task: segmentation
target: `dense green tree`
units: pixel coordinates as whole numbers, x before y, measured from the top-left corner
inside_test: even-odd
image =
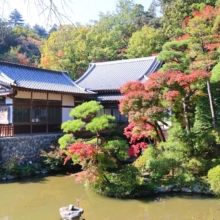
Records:
[[[109,13],[105,14],[101,13],[100,16],[99,22],[102,26],[106,32],[111,31],[115,35],[117,35],[121,42],[121,48],[119,48],[118,53],[118,59],[122,59],[124,56],[124,52],[127,48],[129,39],[132,35],[132,33],[136,31],[141,29],[146,23],[149,19],[150,15],[144,11],[144,7],[143,6],[139,4],[135,4],[133,0],[118,0],[116,3],[116,8],[114,13]]]
[[[165,0],[158,0],[158,4],[160,5],[162,14],[163,16],[163,26],[164,32],[169,38],[173,40],[178,37],[184,34],[185,32],[183,28],[182,30],[182,21],[187,17],[191,17],[194,10],[199,10],[202,8],[206,5],[210,5],[214,6],[217,1],[217,0]]]
[[[41,65],[45,68],[68,71],[73,79],[78,79],[79,75],[85,72],[88,67],[89,60],[88,59],[89,50],[87,46],[86,36],[91,28],[89,27],[75,27],[71,25],[67,25],[65,26],[60,26],[58,30],[51,33],[47,41],[45,41],[42,47],[41,52]]]
[[[53,32],[58,30],[58,28],[57,24],[53,24],[53,26],[49,29],[48,34],[49,32],[49,35]]]
[[[37,40],[40,40],[40,38],[38,34],[30,27],[26,26],[17,26],[13,28],[12,27],[12,32],[13,32],[15,36],[18,36],[16,37],[22,36],[26,38],[29,37],[33,38]]]
[[[166,41],[167,40],[165,36],[162,32],[161,29],[155,29],[151,27],[145,26],[139,31],[137,31],[133,33],[131,38],[129,40],[128,47],[126,51],[125,52],[125,56],[128,58],[142,57],[151,56],[152,54],[156,54],[160,52],[162,48],[162,46]]]
[[[155,29],[163,27],[162,26],[162,22],[161,17],[158,17],[157,12],[157,4],[155,0],[153,0],[150,6],[147,11],[144,11],[144,7],[143,6],[138,4],[136,6],[135,4],[134,11],[137,8],[142,8],[142,9],[141,13],[137,14],[138,16],[135,17],[134,21],[134,25],[135,29],[139,29],[143,27],[145,25],[155,28]]]
[[[0,54],[4,53],[8,48],[7,40],[11,37],[9,37],[11,31],[10,27],[9,27],[7,22],[1,19],[0,20]]]
[[[181,71],[186,73],[189,71],[188,68],[190,64],[190,60],[186,52],[187,52],[188,48],[189,42],[188,40],[184,40],[180,41],[177,41],[167,42],[163,45],[162,50],[159,54],[158,58],[159,60],[165,62],[160,70],[161,71]]]

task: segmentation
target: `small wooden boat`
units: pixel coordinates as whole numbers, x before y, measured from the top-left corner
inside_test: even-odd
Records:
[[[63,220],[79,220],[84,211],[83,209],[72,205],[71,203],[69,206],[61,207],[59,210],[61,216]]]

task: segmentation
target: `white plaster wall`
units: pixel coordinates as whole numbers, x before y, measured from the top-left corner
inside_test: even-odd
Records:
[[[70,117],[69,114],[72,109],[73,108],[62,108],[62,122],[64,122],[68,120],[73,120],[73,117]]]
[[[18,91],[16,96],[14,97],[17,98],[24,98],[31,99],[31,92]]]
[[[5,101],[7,105],[13,104],[13,99],[12,99],[8,97],[7,96]]]
[[[61,100],[61,94],[49,94],[48,96],[48,100]]]
[[[63,95],[63,100],[62,105],[67,106],[74,106],[74,97],[70,95]]]
[[[33,92],[33,99],[37,99],[46,100],[47,98],[47,93],[41,93]]]

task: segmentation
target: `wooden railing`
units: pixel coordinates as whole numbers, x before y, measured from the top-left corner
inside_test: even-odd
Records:
[[[0,137],[9,137],[13,136],[13,125],[5,124],[0,124]]]

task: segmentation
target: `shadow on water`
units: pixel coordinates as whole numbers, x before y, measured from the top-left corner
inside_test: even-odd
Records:
[[[85,209],[81,219],[88,220],[214,220],[220,220],[220,199],[216,197],[197,194],[185,194],[179,193],[161,194],[135,199],[118,199],[105,197],[97,194],[90,190],[85,188],[83,184],[76,184],[74,178],[64,178],[67,177],[66,171],[62,171],[64,172],[16,180],[12,182],[0,184],[1,199],[0,202],[0,220],[9,217],[10,220],[42,219],[53,220],[60,219],[59,208],[71,204],[76,205],[78,199],[82,199],[79,206]]]
[[[169,193],[162,193],[140,198],[139,200],[145,203],[149,203],[162,202],[169,200],[175,199],[188,200],[188,199],[193,200],[206,200],[210,199],[214,200],[219,201],[219,198],[214,196],[215,195],[209,195],[193,193],[174,192],[173,192]]]
[[[68,177],[68,175],[79,172],[81,171],[81,167],[79,165],[75,165],[73,166],[65,168],[67,169],[59,170],[60,171],[53,170],[47,173],[34,175],[24,177],[20,177],[10,180],[4,180],[0,181],[0,184],[10,184],[17,183],[21,184],[34,183],[43,183],[47,181],[47,177],[53,176],[60,177]]]
[[[28,177],[16,178],[12,180],[4,180],[0,182],[0,186],[2,184],[12,184],[17,183],[22,184],[33,183],[37,183],[41,182],[42,183],[47,181],[46,177],[52,175],[50,174],[44,174],[40,175],[30,176]]]

